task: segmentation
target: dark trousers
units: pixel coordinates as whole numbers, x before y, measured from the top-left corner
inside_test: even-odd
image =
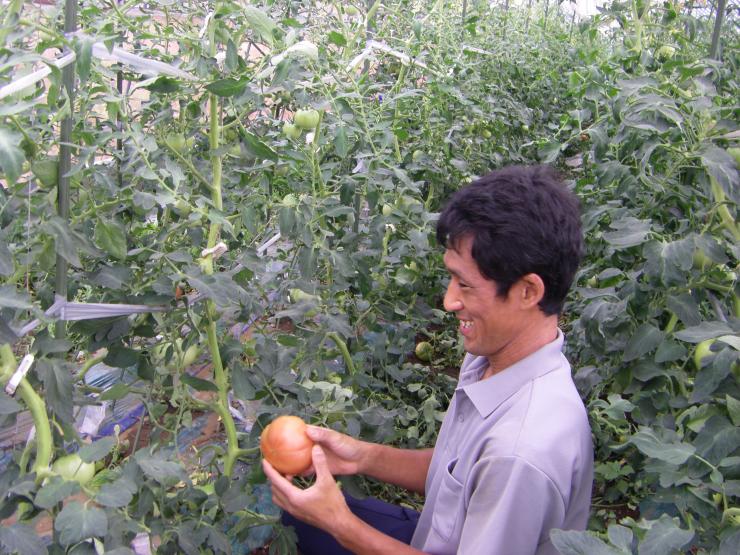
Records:
[[[379,531],[407,544],[410,543],[420,515],[417,511],[390,504],[374,498],[356,499],[345,494],[345,498],[350,509],[355,515]],[[302,555],[351,555],[351,552],[342,547],[331,535],[319,529],[300,521],[284,511],[282,518],[283,524],[294,526],[298,539],[298,549]]]

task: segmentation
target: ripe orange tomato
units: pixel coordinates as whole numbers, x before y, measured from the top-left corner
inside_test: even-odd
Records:
[[[265,459],[281,474],[299,475],[310,467],[312,460],[311,450],[314,442],[306,435],[306,425],[301,418],[294,416],[280,416],[268,425],[263,431],[260,438],[260,449]]]

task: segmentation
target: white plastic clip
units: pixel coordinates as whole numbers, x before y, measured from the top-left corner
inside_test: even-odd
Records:
[[[219,242],[218,244],[211,248],[206,249],[202,250],[201,255],[204,258],[210,255],[215,259],[227,252],[228,248],[225,243]]]
[[[27,374],[34,362],[34,356],[30,354],[25,355],[17,369],[6,385],[5,388],[5,392],[9,395],[13,396],[17,388],[21,381]]]

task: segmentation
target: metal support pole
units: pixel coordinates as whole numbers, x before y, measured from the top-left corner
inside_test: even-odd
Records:
[[[62,69],[62,80],[69,104],[69,114],[61,121],[58,173],[57,208],[58,216],[66,222],[69,218],[69,205],[70,179],[67,175],[71,169],[71,138],[73,125],[75,82],[75,65],[71,64]],[[67,276],[68,266],[66,260],[57,253],[56,262],[55,290],[57,294],[67,300],[68,294],[68,285]],[[73,0],[66,0],[64,12],[64,33],[68,36],[77,30],[77,3]],[[55,338],[63,338],[66,334],[65,321],[58,320],[55,326]]]
[[[462,11],[462,24],[464,25],[467,13],[467,0],[463,0]]]
[[[525,25],[525,33],[527,33],[531,14],[532,0],[529,0],[528,3],[527,11],[527,15]]]
[[[726,0],[718,0],[716,18],[711,40],[711,44],[709,56],[710,58],[718,60],[720,59],[719,52],[719,42],[720,34],[726,9]]]

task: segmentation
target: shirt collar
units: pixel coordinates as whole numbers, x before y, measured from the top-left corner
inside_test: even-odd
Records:
[[[462,367],[457,391],[463,392],[471,401],[480,414],[482,418],[486,418],[502,403],[527,383],[554,370],[564,367],[568,367],[568,363],[562,353],[564,337],[559,328],[557,338],[536,351],[505,369],[484,380],[480,379],[488,366],[487,357],[467,355]]]

